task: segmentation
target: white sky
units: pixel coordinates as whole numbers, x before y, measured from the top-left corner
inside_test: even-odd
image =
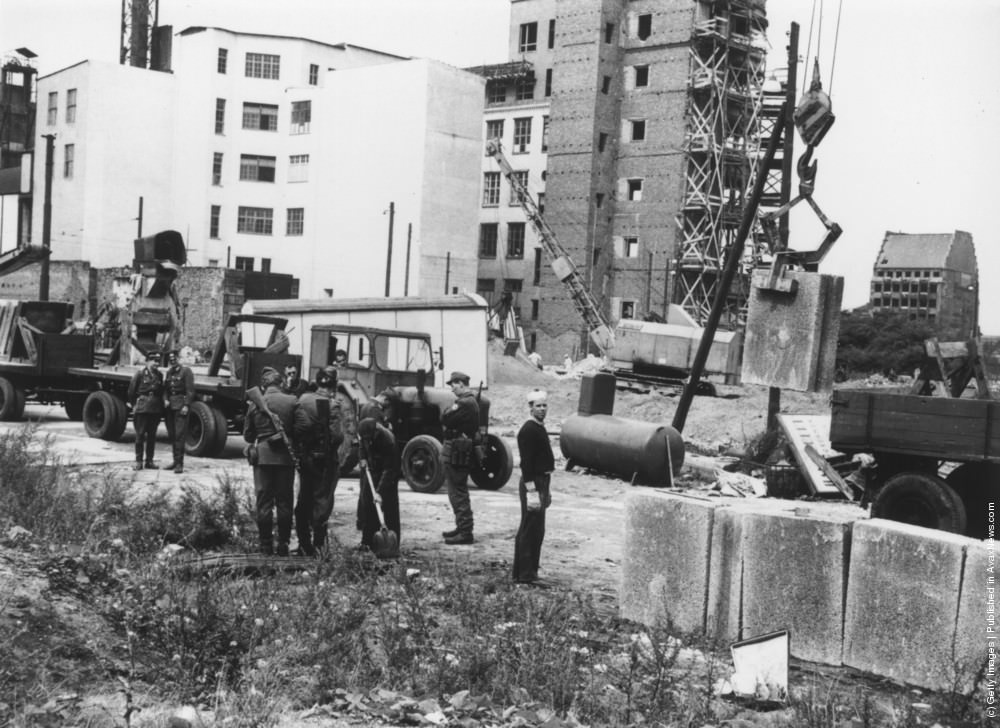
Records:
[[[814,199],[845,231],[821,266],[822,272],[845,276],[844,307],[853,307],[866,302],[874,260],[886,230],[916,233],[970,232],[976,244],[981,284],[981,326],[985,334],[1000,335],[1000,282],[991,280],[1000,272],[1000,250],[988,171],[1000,171],[1000,144],[990,141],[1000,121],[1000,84],[995,76],[1000,65],[1000,0],[843,0],[836,55],[833,59],[839,0],[768,0],[770,66],[785,66],[786,33],[792,20],[800,24],[800,58],[819,53],[824,87],[830,92],[837,121],[814,155],[819,164]],[[507,53],[509,0],[160,0],[160,22],[180,29],[192,25],[222,26],[237,31],[295,35],[328,42],[346,42],[404,55],[432,57],[460,67],[504,61]],[[0,53],[24,46],[37,53],[42,76],[84,59],[118,60],[121,0],[0,0]],[[792,248],[817,248],[824,232],[803,202],[792,217]],[[811,60],[799,70],[811,74]]]

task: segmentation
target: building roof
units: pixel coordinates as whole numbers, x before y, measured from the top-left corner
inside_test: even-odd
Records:
[[[946,268],[949,254],[955,239],[955,233],[937,234],[911,234],[887,232],[874,268],[906,268],[937,269]]]
[[[177,35],[184,36],[211,30],[219,31],[241,36],[303,41],[341,50],[355,49],[367,52],[374,53],[403,60],[411,60],[411,57],[383,51],[345,42],[331,43],[298,36],[294,36],[238,31],[216,26],[190,26],[176,33]]]

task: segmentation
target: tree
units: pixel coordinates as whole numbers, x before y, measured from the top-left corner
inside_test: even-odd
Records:
[[[881,312],[872,314],[866,307],[842,313],[836,361],[837,372],[842,376],[850,378],[878,373],[889,375],[913,372],[924,360],[924,341],[934,335],[934,328],[929,322],[910,318],[906,315]]]

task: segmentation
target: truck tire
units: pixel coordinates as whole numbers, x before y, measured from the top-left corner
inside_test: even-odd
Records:
[[[966,526],[965,535],[978,539],[987,538],[989,504],[997,502],[1000,497],[1000,465],[987,463],[964,463],[947,475],[946,481],[959,495],[965,508],[966,516]]]
[[[406,444],[403,450],[401,467],[402,473],[411,489],[417,492],[426,493],[432,493],[438,491],[444,482],[444,466],[442,458],[442,443],[433,437],[428,435],[419,435],[410,439]]]
[[[954,533],[963,534],[966,528],[966,511],[959,494],[945,481],[934,475],[917,472],[905,472],[892,476],[876,493],[872,507],[872,516]]]
[[[109,441],[117,441],[123,433],[127,423],[127,412],[124,402],[110,392],[103,390],[99,390],[91,393],[85,400],[82,414],[84,426],[88,436]]]
[[[195,457],[207,457],[216,445],[218,436],[217,421],[212,408],[204,402],[198,400],[190,405],[187,420],[187,428],[185,442],[185,453]]]
[[[218,457],[224,452],[228,437],[228,421],[225,414],[218,408],[214,406],[209,406],[215,419],[216,437],[212,447],[208,453],[209,457]]]
[[[69,420],[75,422],[81,422],[83,419],[83,413],[86,397],[83,395],[69,395],[64,401],[64,409]]]
[[[24,410],[25,402],[24,392],[5,377],[0,377],[0,420],[5,421],[13,421],[21,419]]]
[[[474,469],[471,473],[472,480],[479,488],[487,490],[497,490],[503,487],[511,477],[513,470],[513,455],[510,446],[500,437],[491,434],[486,436],[484,443],[485,458],[478,468]]]

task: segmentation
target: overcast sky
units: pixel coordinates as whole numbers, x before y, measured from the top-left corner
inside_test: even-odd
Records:
[[[997,187],[986,174],[1000,169],[1000,146],[992,138],[1000,123],[1000,47],[995,37],[1000,28],[1000,0],[843,0],[837,40],[838,0],[768,0],[770,66],[785,66],[786,33],[793,20],[800,25],[800,56],[811,74],[812,58],[819,52],[823,84],[830,93],[837,121],[814,155],[819,164],[814,199],[845,231],[821,267],[822,272],[845,276],[845,308],[866,302],[872,267],[885,232],[944,233],[962,229],[974,235],[981,280],[981,326],[985,334],[1000,335],[1000,284],[992,280],[1000,271],[1000,244],[993,196]],[[510,0],[160,0],[160,22],[179,29],[192,25],[222,26],[237,31],[295,35],[328,42],[346,42],[404,55],[431,57],[462,67],[506,60]],[[41,75],[85,59],[118,60],[121,0],[0,0],[0,52],[26,46],[36,53]],[[792,216],[792,248],[816,249],[824,232],[804,203]]]

